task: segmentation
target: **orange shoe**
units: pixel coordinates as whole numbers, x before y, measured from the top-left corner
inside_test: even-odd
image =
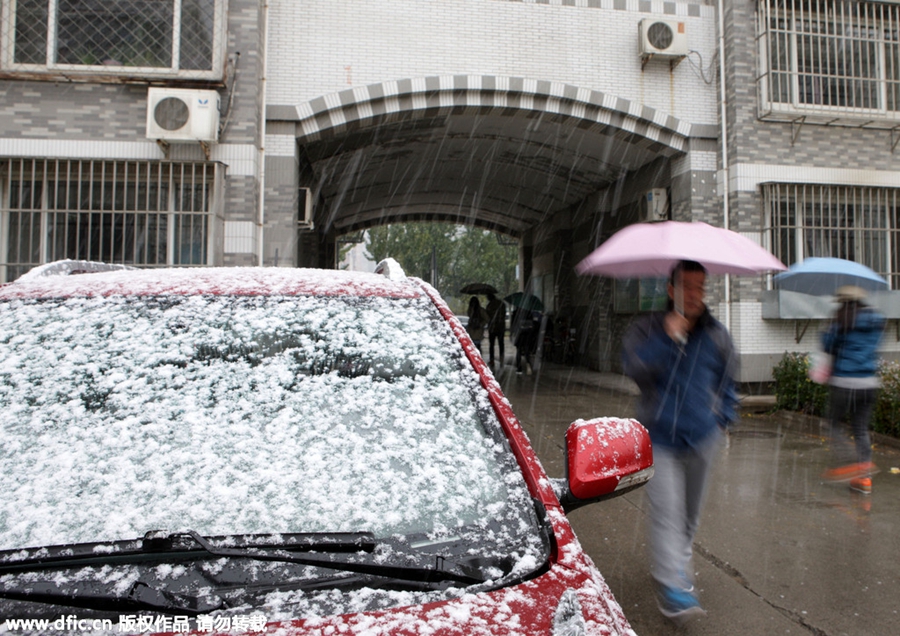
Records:
[[[825,471],[822,476],[825,480],[839,482],[852,480],[868,473],[865,464],[855,463],[830,469]]]
[[[850,479],[850,488],[855,491],[868,495],[872,493],[872,480],[868,476],[863,478]]]
[[[870,477],[878,473],[880,469],[875,464],[870,462],[860,464],[864,471],[864,474]]]

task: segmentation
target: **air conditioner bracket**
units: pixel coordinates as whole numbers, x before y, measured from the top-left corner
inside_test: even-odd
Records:
[[[162,139],[156,139],[157,144],[164,153],[164,157],[167,161],[169,158],[170,144],[166,141]]]
[[[670,72],[674,71],[675,67],[683,60],[685,56],[680,56],[676,57],[671,57],[669,60]],[[644,71],[647,64],[654,56],[653,53],[642,55],[641,68],[642,72]]]
[[[899,127],[895,127],[890,129],[891,137],[891,149],[892,155],[895,150],[897,146],[900,141],[900,129],[897,128]]]
[[[792,139],[791,145],[793,146],[798,138],[803,125],[805,122],[806,117],[803,116],[799,118],[791,121]]]

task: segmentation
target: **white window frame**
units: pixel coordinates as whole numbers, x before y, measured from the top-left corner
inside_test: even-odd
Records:
[[[16,0],[0,0],[0,12],[2,16],[2,32],[0,38],[0,69],[5,77],[15,77],[16,73],[26,74],[30,77],[46,75],[48,79],[78,77],[100,81],[104,80],[119,81],[123,78],[173,79],[220,81],[224,78],[224,64],[227,36],[227,0],[214,0],[214,19],[212,37],[212,56],[210,69],[180,69],[178,65],[180,58],[181,14],[182,0],[169,0],[173,3],[172,64],[169,68],[67,64],[56,63],[56,19],[59,0],[45,0],[48,5],[48,13],[46,62],[39,64],[15,63],[16,29]]]
[[[760,118],[765,119],[786,120],[839,125],[862,125],[879,128],[895,127],[900,120],[900,101],[896,89],[893,107],[888,109],[888,90],[900,84],[900,69],[893,68],[894,78],[888,78],[888,66],[896,64],[896,60],[888,62],[887,47],[898,44],[896,38],[900,30],[900,4],[879,2],[849,2],[845,0],[759,0],[757,34],[759,69],[757,80]],[[822,78],[850,95],[858,85],[857,80],[864,83],[877,83],[874,108],[847,104],[806,103],[801,99],[801,76],[814,80],[820,73]],[[808,52],[808,57],[820,65],[863,65],[870,71],[869,75],[843,76],[826,72],[800,72],[800,54],[805,37],[817,42],[818,50]],[[789,74],[789,102],[778,99],[775,75]],[[837,34],[813,32],[800,26],[811,22],[833,25]],[[834,49],[841,40],[846,40],[850,64],[833,57]],[[854,55],[864,46],[874,46],[874,58],[859,59]],[[775,68],[772,62],[780,54],[787,57],[787,71]],[[853,30],[873,33],[875,37],[854,37]],[[772,25],[775,20],[784,20],[785,27],[774,31]],[[848,8],[851,4],[859,9],[854,16]],[[787,52],[780,49],[786,43],[781,39],[786,34]],[[852,33],[843,37],[838,33]]]

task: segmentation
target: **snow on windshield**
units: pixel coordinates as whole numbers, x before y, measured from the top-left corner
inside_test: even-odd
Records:
[[[500,519],[528,500],[521,476],[499,467],[500,443],[485,430],[495,426],[475,375],[457,362],[450,332],[425,299],[201,296],[142,298],[116,296],[57,300],[9,300],[0,306],[0,549],[133,538],[153,529],[195,529],[203,535],[366,530],[380,535],[456,528],[477,519]]]

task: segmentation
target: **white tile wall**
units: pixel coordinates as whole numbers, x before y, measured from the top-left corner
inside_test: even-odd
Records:
[[[855,169],[829,168],[789,165],[757,164],[733,164],[729,171],[730,192],[746,191],[753,192],[757,191],[759,184],[767,182],[832,184],[883,187],[897,187],[900,182],[900,171],[886,171]]]
[[[118,160],[161,160],[166,157],[163,151],[153,140],[139,141],[99,141],[83,140],[16,138],[0,138],[0,156],[7,156],[32,158],[64,158]],[[211,144],[210,149],[210,159],[227,165],[227,174],[234,176],[256,176],[257,148],[251,144]],[[199,144],[171,144],[170,157],[174,159],[193,160],[200,161],[206,159]]]
[[[824,321],[811,321],[798,344],[795,337],[803,329],[803,321],[785,320],[762,320],[762,303],[754,302],[743,302],[732,304],[731,332],[737,348],[742,354],[797,352],[808,352],[816,349],[818,342],[818,334],[824,327]],[[893,325],[889,325],[882,340],[880,350],[886,352],[900,352],[900,345]],[[723,308],[720,306],[719,317],[723,316]]]
[[[267,97],[269,104],[302,105],[311,100],[352,88],[393,80],[452,75],[526,77],[596,90],[668,113],[685,122],[684,134],[691,123],[715,124],[717,120],[716,88],[703,82],[695,65],[711,63],[716,48],[714,6],[700,6],[701,17],[687,17],[687,3],[676,3],[677,13],[685,22],[691,49],[697,51],[671,71],[666,61],[652,61],[642,72],[638,49],[638,21],[652,14],[639,13],[637,0],[629,0],[629,10],[614,10],[610,0],[599,10],[579,1],[576,7],[495,0],[393,0],[389,4],[379,0],[270,0],[270,46]],[[663,16],[663,2],[656,0],[651,5],[659,17]]]
[[[295,135],[275,135],[267,134],[265,150],[268,156],[294,157],[296,154],[296,140]]]
[[[257,226],[255,223],[246,221],[225,221],[224,226],[224,251],[227,253],[256,253],[258,249],[257,242]]]

